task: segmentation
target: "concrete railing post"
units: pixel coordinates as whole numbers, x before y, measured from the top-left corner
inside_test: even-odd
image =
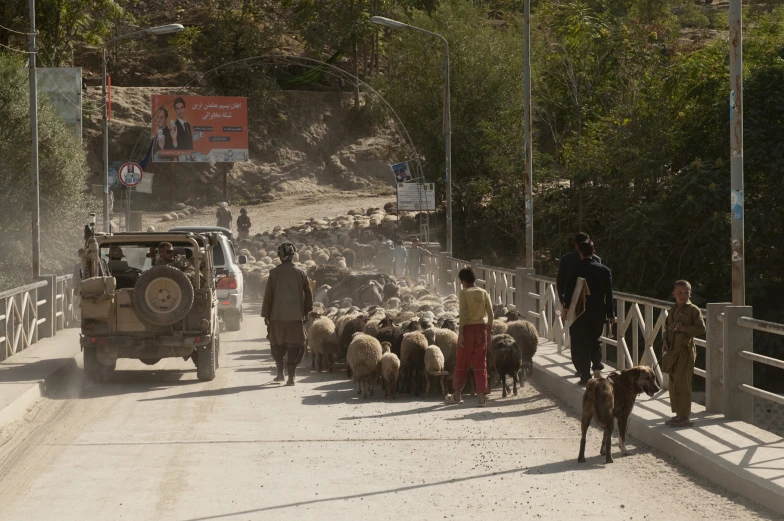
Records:
[[[46,321],[38,327],[38,338],[44,338],[53,337],[56,333],[56,314],[57,302],[56,298],[57,292],[57,275],[42,275],[39,280],[46,281],[48,285],[37,289],[37,299],[47,301],[38,308],[38,319],[46,319]]]
[[[529,311],[537,312],[537,302],[535,298],[529,296],[529,293],[536,293],[536,282],[528,276],[534,275],[535,270],[531,268],[518,268],[515,269],[515,295],[514,302],[516,310],[520,313],[525,320],[532,322],[535,327],[539,330],[539,323],[529,313]]]
[[[739,385],[744,384],[753,385],[753,361],[738,356],[741,351],[753,351],[753,329],[738,326],[738,318],[743,317],[752,317],[752,306],[734,306],[730,305],[725,308],[723,326],[723,377],[724,383],[723,396],[724,414],[728,420],[737,420],[752,423],[753,417],[753,396],[740,390]]]
[[[449,254],[446,252],[441,252],[438,254],[439,258],[439,284],[438,288],[441,295],[447,296],[453,292],[452,289],[451,280],[449,274],[449,262],[448,258]]]
[[[724,365],[724,334],[723,325],[718,318],[731,303],[707,303],[706,332],[706,410],[711,413],[724,413],[724,388],[723,383]]]

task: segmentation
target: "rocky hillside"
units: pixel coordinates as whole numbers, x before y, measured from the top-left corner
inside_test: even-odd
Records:
[[[273,115],[263,118],[250,116],[251,162],[234,164],[229,174],[229,194],[234,200],[250,202],[277,195],[318,193],[321,186],[344,190],[365,189],[381,194],[392,192],[394,185],[389,163],[400,158],[395,155],[400,139],[393,130],[374,123],[363,113],[352,110],[353,99],[350,93],[304,91],[281,91]],[[133,87],[113,87],[112,92],[112,119],[110,123],[110,161],[138,160],[143,157],[149,144],[150,98],[152,93],[199,94],[195,91],[169,88]],[[160,201],[212,202],[223,198],[222,176],[224,165],[153,163],[150,168],[156,175],[153,197],[140,198],[139,203],[153,204]],[[96,112],[86,112],[84,124],[89,166],[95,174],[92,182],[99,185],[102,160],[102,134],[101,121]],[[100,88],[90,86],[87,90],[87,103],[100,104]]]

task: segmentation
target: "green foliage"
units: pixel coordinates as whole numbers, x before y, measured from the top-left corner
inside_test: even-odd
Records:
[[[73,55],[75,47],[82,44],[98,45],[110,37],[119,23],[125,24],[132,23],[132,19],[116,0],[36,0],[36,29],[38,33],[39,58],[38,65],[52,67],[69,66],[73,64]],[[28,2],[24,0],[7,0],[0,10],[0,24],[22,32],[29,32],[29,19]],[[27,48],[26,37],[18,34],[7,34],[5,40],[0,32],[0,42],[18,49]]]
[[[0,253],[0,288],[14,287],[30,278],[32,193],[30,170],[30,128],[28,78],[23,62],[15,57],[0,54],[0,118],[0,151],[0,179],[4,188],[0,195],[0,206],[6,210],[0,213],[0,227],[3,231],[3,247]],[[81,242],[83,224],[86,220],[88,199],[84,192],[88,175],[84,151],[76,138],[44,99],[39,99],[39,156],[41,243],[42,273],[69,273],[76,261],[76,250]]]

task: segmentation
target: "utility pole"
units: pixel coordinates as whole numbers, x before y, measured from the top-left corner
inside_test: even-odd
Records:
[[[524,157],[525,169],[524,180],[525,202],[525,268],[534,268],[533,204],[532,199],[532,131],[531,108],[530,33],[530,0],[525,0],[524,9]]]
[[[731,267],[732,303],[736,306],[745,306],[744,211],[743,136],[743,88],[742,69],[743,65],[742,54],[742,0],[729,0],[730,81],[730,127],[731,179]]]
[[[444,87],[445,91],[444,96],[444,124],[445,146],[445,161],[447,210],[446,219],[446,245],[449,256],[454,255],[453,247],[452,198],[451,159],[451,108],[449,56],[449,48],[448,43],[445,38],[441,37],[445,46],[444,76],[445,74]]]
[[[36,65],[36,51],[35,6],[35,0],[29,0],[30,20],[30,48],[29,61],[30,107],[30,117],[32,137],[31,174],[33,193],[32,226],[32,266],[33,278],[37,281],[40,277],[40,211],[39,204],[40,200],[39,177],[38,142],[37,88]]]

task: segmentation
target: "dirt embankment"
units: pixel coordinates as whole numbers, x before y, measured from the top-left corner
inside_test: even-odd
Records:
[[[394,131],[373,121],[362,110],[354,112],[351,93],[299,91],[282,91],[274,111],[263,118],[249,114],[251,161],[234,164],[229,172],[229,200],[240,204],[258,202],[271,196],[319,194],[325,187],[341,190],[357,190],[379,194],[392,194],[394,189],[389,164],[399,158],[400,139]],[[110,161],[140,160],[144,155],[150,142],[150,97],[152,93],[200,94],[178,88],[112,87],[112,119],[110,123]],[[156,174],[153,195],[136,195],[136,205],[160,208],[165,204],[187,202],[196,206],[223,200],[223,177],[224,165],[160,163],[152,163],[148,169]],[[103,137],[99,110],[85,111],[84,127],[89,166],[94,173],[93,184],[101,184]],[[100,106],[100,87],[88,87],[86,96],[88,105]]]
[[[382,208],[386,203],[396,201],[394,196],[380,196],[365,192],[343,192],[323,187],[321,193],[316,194],[292,196],[257,205],[245,206],[252,223],[251,234],[272,230],[275,226],[290,227],[308,218],[333,218],[339,215],[344,215],[352,209]],[[216,226],[215,206],[200,207],[188,217],[171,221],[162,221],[162,216],[167,212],[146,212],[143,218],[144,229],[152,225],[156,231],[166,231],[177,226]],[[240,206],[231,205],[234,224],[239,215]]]

